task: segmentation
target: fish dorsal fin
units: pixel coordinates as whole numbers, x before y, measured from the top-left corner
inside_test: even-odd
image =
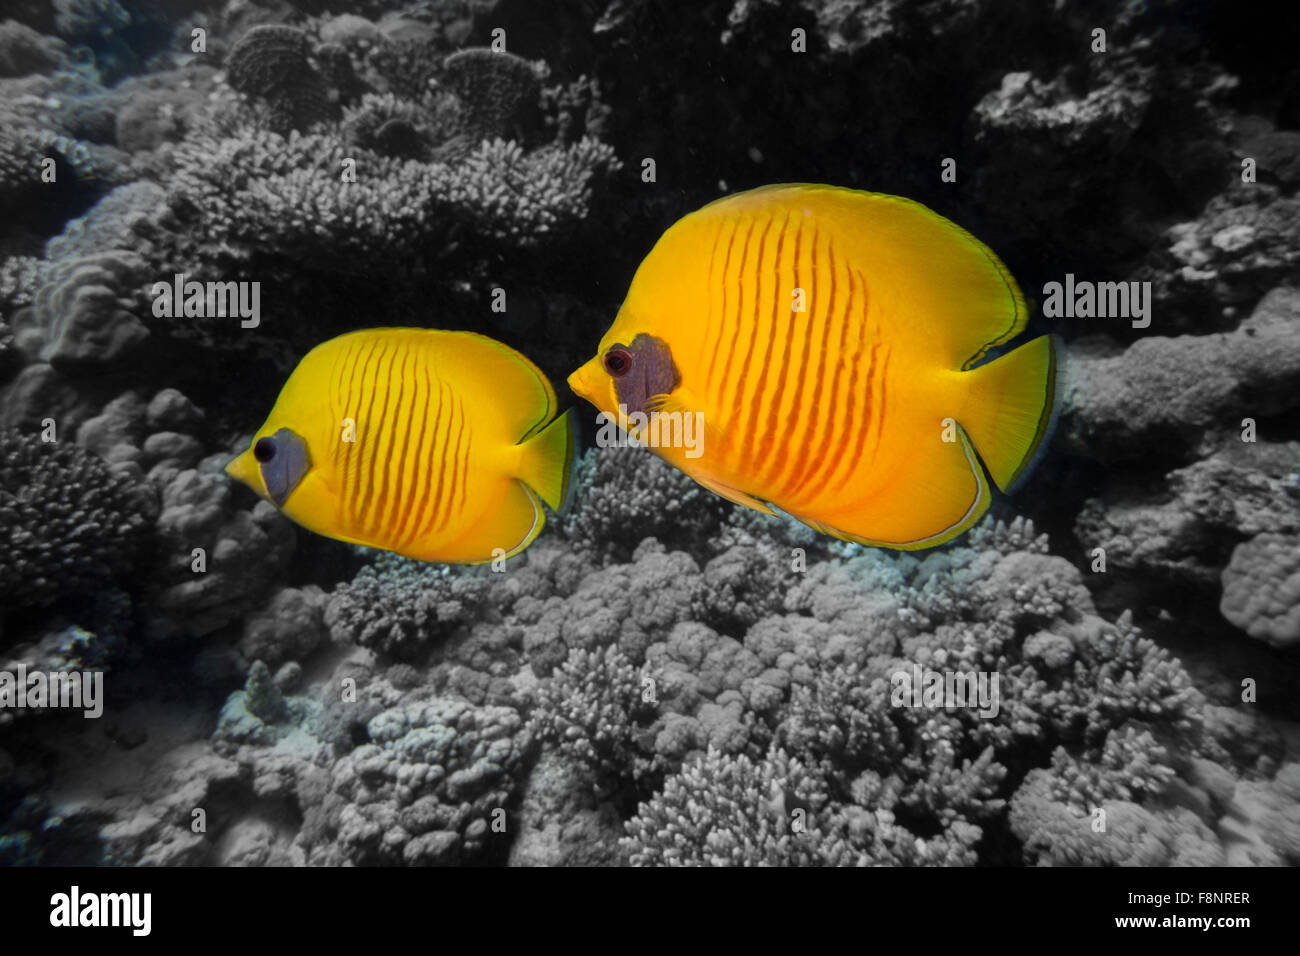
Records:
[[[978,363],[989,351],[1008,342],[1025,329],[1030,311],[1011,273],[991,249],[965,229],[918,202],[903,197],[825,185],[778,184],[728,196],[703,208],[707,215],[764,216],[774,203],[815,218],[840,258],[866,291],[866,300],[876,304],[872,314],[885,323],[885,334],[922,352],[940,368],[967,369]]]

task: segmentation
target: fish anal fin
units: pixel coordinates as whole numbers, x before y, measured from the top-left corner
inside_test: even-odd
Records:
[[[776,513],[769,505],[753,496],[710,479],[697,475],[692,475],[695,481],[712,492],[734,503],[775,517]]]
[[[792,516],[819,532],[866,546],[902,550],[921,550],[945,544],[969,530],[987,511],[992,496],[988,482],[965,430],[958,428],[959,442],[933,446],[930,454],[918,454],[907,470],[876,506],[862,505],[824,520],[793,512]],[[935,527],[916,522],[915,515],[933,512],[939,502],[944,503],[940,514],[946,514],[947,526]],[[860,528],[861,532],[845,530],[841,525]],[[870,537],[869,529],[888,536]]]

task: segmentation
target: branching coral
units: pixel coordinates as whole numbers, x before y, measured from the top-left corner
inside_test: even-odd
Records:
[[[14,432],[0,433],[0,532],[4,535],[0,551],[0,597],[10,606],[46,606],[60,597],[105,586],[132,566],[158,506],[150,488],[116,472],[95,455],[68,444],[49,443]]]
[[[530,728],[537,739],[555,745],[562,753],[586,766],[593,773],[597,785],[607,793],[636,783],[651,771],[648,724],[655,711],[654,702],[647,701],[641,673],[615,645],[591,651],[577,647],[539,690]]]
[[[562,236],[587,217],[596,180],[620,168],[612,147],[588,137],[568,146],[546,146],[528,153],[516,142],[493,140],[482,143],[459,165],[442,174],[438,197],[452,211],[469,220],[482,235],[522,247]]]
[[[729,866],[814,865],[827,862],[823,819],[817,812],[824,804],[820,781],[799,762],[778,749],[759,761],[710,749],[667,780],[662,791],[640,806],[636,816],[627,822],[628,835],[621,843],[632,865]]]
[[[454,627],[474,621],[485,607],[494,583],[489,570],[473,570],[421,563],[389,554],[380,554],[371,565],[362,568],[351,582],[339,586],[328,599],[324,620],[333,639],[373,647],[400,660],[420,654],[436,636],[446,636]]]
[[[266,250],[281,255],[304,256],[323,267],[361,269],[431,236],[432,168],[353,152],[338,136],[328,133],[281,135],[273,130],[244,125],[229,135],[218,127],[199,130],[175,151],[176,172],[171,184],[172,203],[182,215],[200,217],[205,243]],[[355,160],[355,181],[345,181],[344,159]]]
[[[224,243],[282,256],[291,254],[317,265],[352,272],[392,268],[395,255],[419,248],[422,258],[437,258],[460,228],[468,227],[479,243],[494,240],[523,248],[568,231],[586,217],[596,177],[617,167],[611,148],[591,140],[525,153],[518,145],[496,141],[483,144],[458,165],[397,160],[354,148],[332,131],[284,137],[269,129],[245,126],[230,136],[215,130],[197,133],[176,149],[173,201],[183,213],[201,218],[209,245]]]
[[[626,556],[643,538],[678,536],[687,530],[693,540],[704,541],[713,536],[732,506],[643,448],[602,448],[586,451],[573,479],[577,488],[573,508],[561,521],[565,536],[577,546],[611,549]]]
[[[1213,866],[1225,863],[1224,853],[1213,831],[1192,810],[1176,805],[1165,808],[1148,808],[1127,800],[1112,798],[1103,805],[1086,809],[1056,797],[1063,786],[1070,786],[1057,778],[1057,770],[1034,769],[1011,800],[1009,822],[1013,833],[1023,842],[1026,861],[1037,865],[1150,866]]]

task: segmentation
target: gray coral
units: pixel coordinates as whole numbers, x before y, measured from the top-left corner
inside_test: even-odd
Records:
[[[98,457],[80,448],[10,431],[0,433],[0,529],[4,529],[0,560],[0,597],[11,606],[42,606],[64,597],[108,586],[134,565],[158,507],[151,489],[126,475],[118,473]]]
[[[325,803],[327,822],[321,829],[321,841],[310,848],[310,856],[317,862],[440,864],[471,862],[491,852],[494,841],[500,846],[516,784],[518,766],[527,748],[521,720],[514,710],[497,707],[476,708],[460,701],[437,699],[411,702],[379,713],[367,724],[371,743],[361,745],[334,766]]]

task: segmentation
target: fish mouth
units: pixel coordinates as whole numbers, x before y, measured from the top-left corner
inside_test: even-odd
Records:
[[[598,358],[593,358],[573,372],[568,378],[567,382],[571,390],[580,397],[594,404],[593,396],[596,392],[593,377],[596,373],[599,362]]]
[[[226,464],[223,470],[228,477],[245,485],[261,497],[267,497],[265,489],[261,480],[260,469],[250,449],[238,455]]]

